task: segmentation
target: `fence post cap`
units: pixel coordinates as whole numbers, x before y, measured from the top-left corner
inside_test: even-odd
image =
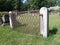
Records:
[[[9,11],[9,13],[12,13],[12,11]]]
[[[49,9],[46,7],[42,7],[39,12],[41,14],[42,14],[46,11],[45,10]]]

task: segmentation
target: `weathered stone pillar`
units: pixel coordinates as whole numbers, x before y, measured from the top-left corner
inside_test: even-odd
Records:
[[[40,33],[43,37],[47,38],[48,36],[48,32],[49,24],[49,20],[48,9],[46,7],[42,7],[40,10]]]
[[[16,26],[16,16],[14,12],[10,11],[9,14],[10,26],[11,28],[15,28]]]

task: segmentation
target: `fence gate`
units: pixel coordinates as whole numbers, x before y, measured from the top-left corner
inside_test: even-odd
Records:
[[[16,18],[17,22],[17,27],[18,25],[17,29],[19,32],[29,34],[34,34],[39,35],[40,32],[39,27],[39,11],[24,11],[20,12],[17,12]]]

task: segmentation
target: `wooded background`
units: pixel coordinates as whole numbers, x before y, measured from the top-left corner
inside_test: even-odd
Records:
[[[21,11],[28,10],[32,10],[33,9],[34,10],[39,9],[44,6],[47,7],[53,6],[60,5],[59,1],[60,3],[60,0],[26,0],[24,4],[23,1],[25,0],[12,0],[14,1],[10,0],[0,0],[0,11],[9,11],[16,10],[20,11],[23,10]]]

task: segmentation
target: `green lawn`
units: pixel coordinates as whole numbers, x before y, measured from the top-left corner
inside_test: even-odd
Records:
[[[26,17],[26,16],[23,16],[23,17],[21,16],[21,18],[19,19],[20,21],[19,22],[23,24],[20,24],[20,26],[15,29],[10,29],[10,27],[8,25],[3,27],[2,26],[0,26],[0,45],[60,45],[60,17],[55,15],[50,15],[50,17],[49,17],[49,29],[50,31],[49,31],[49,37],[47,39],[43,38],[38,35],[39,34],[39,17],[38,16],[34,17],[33,15],[32,17],[28,17],[28,16]],[[34,20],[32,21],[33,17],[34,17]],[[28,21],[26,22],[26,20]],[[17,19],[18,20],[18,18]],[[25,19],[26,18],[26,19]],[[28,19],[27,18],[28,18]],[[24,19],[24,20],[23,20]],[[35,22],[35,23],[34,23]],[[27,24],[28,23],[28,24]],[[33,30],[33,31],[32,31]]]

